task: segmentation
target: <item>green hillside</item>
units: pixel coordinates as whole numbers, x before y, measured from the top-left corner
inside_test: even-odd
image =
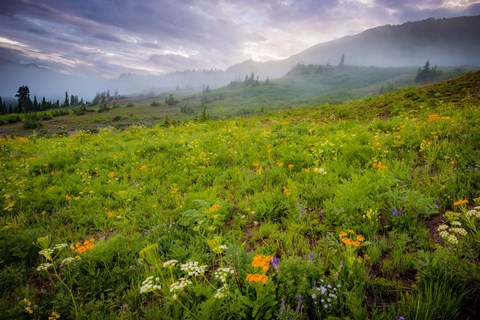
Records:
[[[0,138],[1,181],[0,250],[0,319],[45,319],[50,318],[109,319],[400,319],[465,319],[477,317],[480,311],[480,170],[480,71],[421,88],[408,88],[341,104],[325,104],[293,110],[273,111],[242,117],[191,120],[177,125],[130,126],[122,131],[109,126],[95,133],[79,130],[67,136]]]

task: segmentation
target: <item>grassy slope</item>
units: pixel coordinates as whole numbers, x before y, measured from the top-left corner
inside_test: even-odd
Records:
[[[50,235],[52,243],[72,243],[93,237],[96,241],[95,247],[81,257],[71,274],[59,267],[63,277],[70,274],[76,303],[86,318],[194,318],[173,299],[166,280],[160,295],[141,295],[138,288],[148,275],[168,276],[168,270],[155,268],[155,262],[139,263],[140,251],[150,244],[157,244],[156,263],[176,259],[183,263],[196,260],[208,266],[207,279],[217,286],[211,275],[220,262],[237,270],[229,282],[231,293],[222,304],[215,301],[213,289],[202,280],[181,295],[180,302],[202,318],[252,317],[253,310],[242,299],[259,302],[261,290],[244,281],[247,273],[255,272],[250,263],[254,253],[275,255],[280,260],[278,272],[269,269],[268,291],[263,293],[275,302],[285,299],[285,318],[315,317],[317,307],[311,297],[313,284],[323,278],[328,282],[342,285],[337,303],[329,310],[317,310],[323,318],[328,312],[340,318],[373,318],[384,312],[380,318],[465,318],[479,312],[479,237],[472,229],[465,227],[461,206],[453,206],[455,200],[466,198],[470,208],[480,195],[480,176],[478,170],[480,154],[480,129],[479,125],[480,77],[479,72],[416,90],[411,88],[344,104],[277,112],[256,116],[188,123],[175,127],[130,128],[123,132],[109,128],[94,135],[81,132],[67,137],[1,139],[2,214],[0,220],[1,301],[2,318],[27,318],[25,298],[38,305],[33,316],[45,318],[55,309],[63,315],[74,314],[73,304],[60,283],[53,284],[35,268],[43,261],[34,243],[39,236]],[[443,242],[435,228],[449,219],[459,220],[469,232],[456,246]],[[337,234],[351,228],[366,238],[365,245],[358,249],[342,245]],[[212,252],[216,242],[228,245],[227,251],[219,255]],[[280,308],[261,307],[264,316],[271,311],[278,318]],[[298,295],[304,296],[304,306],[298,310]],[[61,259],[75,253],[68,249],[60,254]],[[174,277],[180,277],[180,271],[175,269]]]
[[[262,82],[257,86],[245,86],[241,84],[217,89],[201,94],[190,94],[182,92],[174,93],[181,102],[175,106],[170,106],[163,103],[165,96],[153,97],[131,98],[107,102],[106,105],[112,109],[107,112],[97,113],[98,106],[86,108],[91,111],[82,115],[72,114],[64,116],[56,116],[50,120],[41,120],[42,126],[34,131],[38,134],[64,133],[79,130],[94,130],[111,125],[117,128],[124,128],[132,124],[150,125],[163,122],[166,118],[181,121],[200,117],[205,105],[210,117],[216,118],[237,115],[248,115],[277,110],[315,106],[328,103],[335,104],[368,96],[377,95],[383,88],[387,90],[412,85],[416,70],[409,68],[391,68],[359,67],[348,66],[342,69],[331,69],[319,74],[315,73],[315,66],[309,66],[306,70],[310,72],[305,74],[293,72],[281,79],[273,81],[267,84]],[[28,135],[32,133],[33,129],[24,129],[23,123],[18,122],[0,126],[0,135]],[[467,71],[460,69],[444,70],[442,77],[448,78]],[[188,108],[191,113],[181,113],[182,108]],[[151,103],[155,101],[161,105],[152,107]],[[1,116],[0,123],[4,119],[11,116]],[[45,113],[53,115],[53,110]],[[130,104],[134,106],[126,108]],[[43,116],[43,112],[38,115]],[[80,108],[76,107],[71,110]]]

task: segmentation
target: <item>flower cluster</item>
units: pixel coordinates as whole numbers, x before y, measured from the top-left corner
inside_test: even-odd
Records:
[[[74,247],[74,245],[72,244],[70,245],[70,249],[77,251],[76,252],[81,254],[86,252],[94,247],[95,243],[95,239],[94,238],[90,238],[92,239],[84,240],[82,244],[82,242],[77,242]]]
[[[170,285],[170,292],[174,292],[174,299],[176,295],[176,293],[183,291],[184,289],[185,288],[192,284],[192,281],[189,280],[185,278],[179,278],[179,281],[175,282]]]
[[[215,299],[221,299],[225,297],[228,293],[228,289],[229,289],[228,285],[225,285],[223,286],[217,290],[214,296]]]
[[[441,116],[437,114],[429,114],[428,116],[428,120],[426,121],[431,122],[439,120],[447,120],[451,118],[448,116]]]
[[[232,268],[228,268],[218,268],[214,273],[214,278],[219,280],[223,283],[226,283],[227,276],[231,274],[232,275],[234,274],[234,270]]]
[[[54,311],[53,310],[51,314],[48,318],[48,320],[56,320],[60,318],[60,314],[58,312]]]
[[[324,168],[320,167],[321,168],[317,167],[316,167],[312,170],[309,168],[305,169],[305,172],[308,173],[312,172],[313,170],[313,172],[317,174],[326,175],[327,173],[327,172]]]
[[[167,261],[163,263],[163,267],[166,268],[170,268],[175,266],[178,262],[178,260],[173,259],[168,261]]]
[[[385,170],[389,167],[381,162],[383,161],[373,162],[373,167],[375,167],[378,171],[383,170]]]
[[[478,206],[473,209],[466,212],[466,214],[465,214],[467,218],[472,218],[470,217],[476,218],[480,218],[480,206]]]
[[[249,282],[257,283],[261,282],[264,284],[266,284],[268,280],[268,276],[263,274],[256,273],[254,274],[247,274],[246,280]]]
[[[180,269],[186,273],[189,277],[193,277],[204,274],[207,268],[207,265],[198,266],[199,263],[195,261],[196,262],[189,262],[180,266]]]
[[[361,235],[356,235],[355,237],[355,231],[350,229],[347,232],[343,231],[340,232],[339,235],[341,242],[348,246],[359,247],[362,242],[364,241],[364,237]]]
[[[140,293],[146,293],[161,289],[161,287],[159,284],[155,284],[155,283],[159,283],[160,279],[159,277],[154,278],[153,276],[148,276],[142,283],[142,287],[141,285]]]
[[[27,313],[32,314],[33,312],[32,305],[31,301],[27,298],[25,298],[23,299],[24,305],[24,309]]]
[[[252,267],[256,268],[260,268],[264,271],[268,271],[272,260],[272,256],[268,256],[256,255],[255,256],[252,261]]]
[[[458,244],[458,237],[460,236],[464,236],[468,233],[467,232],[464,228],[461,228],[461,222],[457,221],[452,221],[449,226],[445,224],[440,225],[437,229],[441,238],[445,241],[451,244]]]
[[[468,200],[461,199],[459,200],[454,202],[453,205],[455,206],[464,205],[462,204],[467,204],[468,202]]]
[[[365,219],[369,221],[378,221],[379,219],[379,212],[377,210],[369,209],[367,211],[365,215],[363,215],[363,219]]]
[[[324,279],[320,279],[321,285],[317,287],[316,282],[313,288],[314,292],[311,297],[315,305],[319,305],[326,310],[332,307],[332,306],[338,298],[338,294],[337,290],[342,286],[339,284],[333,286],[329,284],[325,283]]]
[[[272,262],[274,261],[270,255],[265,256],[259,255],[255,255],[252,261],[252,267],[255,268],[260,268],[263,272],[267,272],[269,269]],[[247,274],[246,281],[256,283],[260,283],[266,284],[268,280],[268,276],[264,274],[256,273],[252,274]],[[274,266],[278,265],[278,259],[275,259],[276,265]]]

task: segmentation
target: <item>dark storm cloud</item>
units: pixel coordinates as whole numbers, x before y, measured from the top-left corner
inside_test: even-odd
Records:
[[[96,72],[106,76],[115,76],[122,72],[158,72],[179,69],[226,67],[250,58],[266,60],[287,57],[320,42],[359,32],[382,24],[395,24],[432,17],[448,17],[462,15],[480,14],[480,1],[399,0],[308,0],[304,1],[284,0],[258,1],[208,0],[112,0],[108,1],[88,0],[75,1],[47,0],[1,0],[0,5],[0,48],[8,49],[10,58],[14,59],[15,53],[18,61],[40,63],[55,70],[62,69],[66,72],[90,74]]]

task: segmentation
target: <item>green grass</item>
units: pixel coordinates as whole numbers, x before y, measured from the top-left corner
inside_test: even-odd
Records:
[[[479,73],[472,73],[453,80],[421,88],[410,88],[347,103],[204,121],[187,121],[178,125],[142,127],[135,124],[122,129],[100,128],[97,133],[78,130],[67,136],[47,137],[36,135],[0,139],[0,211],[0,319],[44,319],[58,312],[61,318],[112,319],[319,319],[393,319],[468,318],[477,315],[480,295],[478,226],[480,183]],[[459,224],[467,233],[457,234],[458,244],[441,237],[437,227],[442,223]],[[95,114],[110,119],[115,115],[109,111]],[[69,115],[74,119],[91,116],[89,112],[83,116]],[[168,266],[163,264],[174,259],[179,263]],[[454,204],[461,199],[469,200],[466,204]],[[198,261],[197,268],[186,263]]]

